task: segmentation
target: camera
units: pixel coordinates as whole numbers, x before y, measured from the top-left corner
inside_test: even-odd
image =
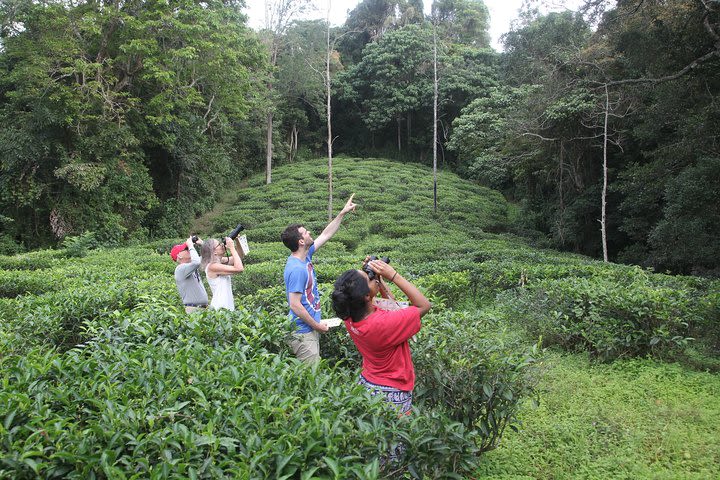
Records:
[[[238,224],[227,236],[222,238],[220,243],[224,245],[228,237],[231,240],[235,240],[241,231],[243,231],[245,227],[241,224]]]
[[[376,276],[376,272],[375,272],[370,268],[369,263],[369,262],[374,260],[378,260],[378,256],[370,256],[367,262],[363,265],[362,270],[367,273],[369,279],[371,280],[375,280]],[[379,259],[389,265],[390,261],[389,257],[383,257]]]

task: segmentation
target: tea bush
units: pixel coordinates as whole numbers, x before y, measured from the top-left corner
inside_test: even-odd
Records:
[[[334,202],[337,210],[354,191],[358,214],[347,219],[333,241],[345,244],[350,251],[359,246],[366,235],[379,233],[382,227],[383,236],[403,238],[427,231],[439,236],[457,231],[457,222],[462,219],[467,228],[477,232],[486,226],[496,230],[507,221],[507,204],[499,193],[460,180],[451,174],[441,172],[439,182],[440,186],[441,210],[435,217],[432,213],[432,181],[424,167],[396,163],[384,160],[339,158],[335,160]],[[279,167],[273,175],[273,183],[267,186],[261,177],[253,177],[248,182],[248,188],[240,191],[237,204],[220,216],[213,225],[218,236],[228,231],[240,221],[248,227],[248,239],[257,242],[278,242],[281,230],[290,223],[303,223],[317,236],[327,222],[326,163],[320,160],[302,163],[302,168]],[[401,175],[416,187],[410,195],[400,177],[379,181],[375,172],[392,170],[401,170]],[[298,194],[302,195],[302,202],[298,202]]]
[[[529,367],[535,363],[539,353],[537,346],[529,347],[521,337],[505,329],[498,329],[495,322],[478,312],[446,312],[425,316],[423,327],[412,343],[417,380],[416,392],[421,406],[437,407],[445,410],[449,416],[469,428],[475,427],[479,428],[478,446],[482,452],[496,446],[505,428],[515,422],[519,399],[530,396],[534,386]]]
[[[449,272],[428,275],[422,278],[417,282],[417,286],[423,289],[436,307],[444,307],[458,309],[465,305],[468,300],[472,299],[473,290],[470,287],[470,282],[468,272]]]
[[[391,443],[403,438],[412,441],[412,454],[391,468],[411,469],[420,479],[433,472],[464,472],[476,467],[476,433],[450,421],[441,411],[408,419],[398,417],[379,397],[374,399],[345,372],[324,364],[310,367],[269,351],[276,348],[283,329],[249,312],[212,312],[184,317],[161,307],[153,311],[137,312],[95,328],[93,340],[64,354],[35,349],[22,356],[10,356],[0,361],[2,368],[0,410],[5,413],[0,431],[0,444],[7,453],[0,461],[0,473],[14,478],[115,476],[130,472],[140,476],[274,478],[298,475],[309,470],[319,477],[378,478],[379,458]],[[382,474],[392,476],[388,468]]]
[[[279,322],[263,310],[250,310],[242,308],[234,312],[223,310],[218,311],[208,310],[188,315],[182,309],[155,300],[153,304],[148,305],[129,313],[116,312],[87,326],[85,333],[93,342],[122,345],[127,344],[150,344],[163,341],[178,342],[196,340],[208,345],[221,347],[241,343],[252,349],[263,352],[278,353],[284,350],[283,341],[289,330],[286,322]]]
[[[166,258],[160,263],[160,256],[146,252],[140,255],[137,250],[123,249],[104,252],[94,252],[70,265],[29,272],[2,272],[2,276],[17,277],[20,286],[33,284],[33,295],[25,295],[17,297],[3,309],[2,336],[0,340],[0,353],[20,353],[34,346],[43,345],[65,349],[88,340],[84,333],[87,322],[100,320],[118,311],[126,312],[143,303],[149,298],[178,298],[171,278],[172,266],[168,267]],[[123,258],[123,254],[128,255],[119,265],[118,258]]]
[[[13,298],[26,293],[35,294],[40,294],[56,290],[62,289],[65,282],[63,276],[45,271],[41,270],[30,271],[16,270],[0,270],[0,297],[9,298]]]
[[[97,346],[91,350],[73,350],[62,356],[34,352],[25,359],[13,358],[14,364],[3,363],[4,376],[0,404],[4,413],[0,444],[5,452],[0,463],[0,476],[19,478],[54,477],[81,478],[126,476],[176,478],[273,478],[292,477],[310,469],[317,476],[376,478],[378,474],[378,446],[387,444],[392,437],[393,420],[382,403],[370,399],[359,386],[339,386],[332,371],[322,375],[296,362],[255,352],[252,356],[240,345],[219,348],[192,341],[175,345],[167,341],[154,345]]]
[[[77,286],[70,291],[54,292],[35,297],[21,297],[14,304],[14,310],[11,314],[12,321],[3,328],[5,335],[0,351],[6,353],[12,352],[19,353],[33,346],[42,345],[54,346],[65,350],[88,339],[83,335],[86,322],[99,320],[119,310],[124,311],[129,310],[142,301],[155,286],[149,281],[129,282],[122,284],[113,284],[101,290],[96,285]]]
[[[12,256],[0,256],[0,270],[40,270],[50,268],[59,264],[67,257],[63,250],[41,250],[43,251],[30,252]]]
[[[232,276],[232,286],[234,295],[245,295],[253,293],[257,290],[284,283],[283,276],[284,261],[278,260],[271,262],[267,262],[255,264],[251,268],[247,268],[240,274]]]
[[[264,311],[273,317],[277,321],[287,321],[288,309],[284,284],[268,287],[270,288],[259,289],[251,294],[243,297],[241,301],[243,306],[250,310],[259,310]]]
[[[518,400],[530,396],[534,386],[533,376],[528,375],[539,354],[536,346],[529,347],[523,338],[506,330],[499,330],[493,321],[485,317],[479,312],[445,312],[440,314],[430,314],[423,318],[423,327],[411,342],[416,374],[415,400],[421,411],[439,409],[470,431],[479,429],[476,438],[478,452],[493,448],[500,439],[504,429],[515,422]],[[340,361],[349,366],[360,367],[361,359],[349,336],[344,330],[334,330],[323,336],[321,343],[323,357],[333,361]]]
[[[635,281],[627,285],[599,277],[590,279],[576,278],[541,281],[536,285],[519,291],[514,311],[516,316],[532,335],[541,336],[546,344],[556,344],[572,350],[584,349],[603,359],[610,359],[628,355],[637,356],[655,353],[661,356],[684,346],[689,340],[689,325],[701,323],[701,312],[693,296],[685,291],[655,286],[647,282]]]

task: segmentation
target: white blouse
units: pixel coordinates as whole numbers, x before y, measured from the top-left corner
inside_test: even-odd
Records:
[[[208,274],[208,265],[205,269],[207,280],[212,292],[212,299],[209,305],[209,309],[227,309],[233,311],[235,310],[234,303],[234,298],[232,292],[231,279],[231,275],[219,275],[212,279]]]

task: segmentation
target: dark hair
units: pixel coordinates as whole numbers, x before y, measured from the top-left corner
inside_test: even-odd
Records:
[[[345,272],[336,280],[332,294],[332,306],[335,312],[340,318],[344,319],[351,317],[353,321],[359,321],[364,317],[367,311],[367,306],[365,297],[370,291],[366,278],[360,271],[352,269]]]
[[[290,224],[281,234],[281,239],[284,245],[288,248],[293,252],[297,251],[299,247],[299,241],[302,237],[299,231],[299,228],[302,227],[302,224]]]

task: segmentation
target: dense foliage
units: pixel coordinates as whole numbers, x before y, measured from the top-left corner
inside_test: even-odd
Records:
[[[259,93],[258,82],[265,70],[260,44],[251,31],[243,26],[244,18],[239,12],[240,2],[162,2],[15,2],[2,11],[2,32],[0,52],[0,204],[3,236],[33,247],[92,230],[108,245],[135,236],[176,234],[178,226],[185,226],[195,212],[202,212],[212,206],[217,187],[229,175],[254,167],[239,155],[247,144],[239,135],[238,122],[248,119]]]
[[[718,217],[718,107],[714,99],[718,93],[720,10],[717,2],[686,0],[674,2],[644,1],[609,2],[618,6],[604,10],[608,2],[586,1],[596,14],[603,13],[594,32],[586,16],[570,11],[545,15],[530,14],[504,37],[505,51],[501,56],[500,86],[473,101],[456,120],[449,146],[457,155],[460,171],[482,183],[500,189],[521,201],[526,224],[550,235],[555,245],[600,257],[603,249],[599,223],[603,200],[607,205],[607,245],[611,259],[678,272],[716,275],[719,267]],[[609,193],[601,196],[606,173]]]
[[[268,182],[274,166],[327,153],[329,115],[334,153],[385,157],[428,164],[433,160],[433,91],[437,66],[439,163],[470,179],[503,192],[520,206],[514,231],[544,239],[550,246],[674,273],[718,275],[718,182],[720,178],[717,111],[720,5],[702,0],[604,2],[587,0],[581,11],[539,15],[532,0],[503,40],[504,52],[489,49],[489,14],[483,0],[434,0],[427,16],[419,0],[363,0],[350,12],[344,26],[330,28],[325,20],[299,20],[308,0],[271,1],[272,23],[258,33],[246,28],[242,0],[228,2],[183,0],[168,2],[120,2],[104,6],[91,2],[9,2],[0,11],[0,251],[9,254],[40,246],[60,244],[65,237],[91,232],[104,245],[179,234],[194,217],[212,208],[225,185],[266,164]]]

